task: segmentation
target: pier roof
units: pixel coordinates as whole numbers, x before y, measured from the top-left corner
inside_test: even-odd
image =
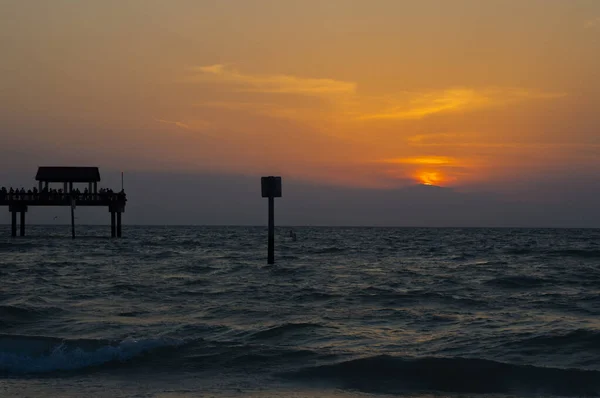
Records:
[[[98,167],[39,167],[35,178],[37,181],[52,182],[78,182],[82,183],[89,182],[100,182],[100,175]]]

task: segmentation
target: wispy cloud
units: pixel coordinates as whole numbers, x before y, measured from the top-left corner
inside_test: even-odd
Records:
[[[485,141],[485,137],[482,137],[481,134],[471,133],[431,133],[429,134],[419,134],[407,137],[407,144],[413,147],[448,148],[468,147],[475,148],[512,148],[523,144],[504,142],[493,142]]]
[[[324,78],[308,78],[282,74],[270,75],[254,75],[241,73],[234,69],[221,64],[205,66],[193,68],[196,73],[192,80],[202,82],[211,81],[229,84],[233,86],[237,86],[237,90],[241,91],[267,93],[295,94],[306,95],[315,95],[320,96],[325,95],[354,94],[356,90],[356,83]]]
[[[449,166],[457,164],[457,159],[451,157],[443,156],[422,156],[418,157],[409,157],[399,158],[385,159],[380,161],[380,163],[396,164],[419,165],[442,166]]]
[[[600,28],[600,17],[597,17],[597,18],[586,21],[584,25],[585,28],[588,29]]]
[[[155,121],[160,122],[158,123],[173,125],[178,127],[184,129],[190,130],[191,128],[188,124],[176,121],[173,121],[161,119],[155,119]]]
[[[280,104],[268,102],[251,102],[229,101],[208,101],[195,104],[196,107],[207,108],[222,109],[230,111],[238,111],[245,112],[277,118],[281,118],[297,120],[314,120],[317,116],[317,112],[312,108],[302,108],[287,106]]]
[[[200,132],[205,133],[204,130],[211,126],[211,123],[203,120],[196,120],[189,122],[185,123],[180,121],[174,121],[163,119],[154,118],[155,121],[161,124],[173,126],[178,128],[192,132]]]
[[[531,142],[517,141],[490,141],[484,134],[471,132],[471,133],[464,132],[460,133],[440,133],[418,134],[406,137],[406,142],[409,146],[423,150],[434,151],[446,151],[450,148],[494,148],[517,149],[529,150],[532,149],[561,149],[569,148],[581,150],[587,149],[596,151],[600,149],[600,144],[588,142],[583,143],[573,142],[545,142],[535,141]]]
[[[425,145],[432,142],[447,142],[449,141],[454,142],[458,139],[471,138],[472,134],[458,133],[431,133],[429,134],[419,134],[408,137],[407,140],[411,145]]]
[[[387,119],[398,119],[403,120],[420,119],[433,114],[463,111],[471,111],[489,107],[504,105],[526,100],[552,99],[561,97],[565,95],[560,93],[545,93],[516,88],[493,88],[479,89],[458,88],[424,93],[413,93],[411,99],[397,100],[400,104],[390,107],[382,111],[363,115],[358,118],[362,120]]]
[[[365,96],[357,93],[357,83],[325,78],[309,78],[283,74],[268,75],[243,73],[231,67],[221,64],[193,68],[194,74],[190,81],[201,83],[212,83],[230,86],[232,93],[287,94],[319,97],[321,101],[306,107],[293,106],[294,100],[283,103],[274,100],[265,103],[263,96],[256,102],[251,100],[244,102],[237,101],[234,97],[227,101],[199,103],[198,106],[244,111],[277,118],[284,118],[322,123],[329,121],[338,125],[358,121],[397,120],[418,120],[433,115],[457,112],[469,112],[526,101],[556,99],[566,95],[562,93],[543,92],[521,88],[486,87],[480,88],[460,87],[429,91],[406,92],[376,96]]]
[[[291,109],[280,104],[264,102],[252,102],[230,101],[209,101],[195,104],[196,106],[201,107],[220,109],[239,111],[248,111],[261,114],[270,115],[276,115],[287,112]]]

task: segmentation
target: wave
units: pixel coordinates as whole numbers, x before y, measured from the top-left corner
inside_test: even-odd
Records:
[[[283,328],[273,328],[248,336],[257,340],[255,344],[230,341],[206,340],[195,336],[186,340],[167,338],[143,339],[129,339],[117,341],[86,339],[62,339],[39,336],[0,335],[0,377],[18,377],[30,375],[40,375],[55,376],[63,373],[86,372],[97,370],[122,372],[124,364],[133,369],[144,369],[150,372],[165,370],[169,372],[222,367],[254,370],[259,362],[261,371],[271,371],[285,367],[292,369],[307,361],[323,360],[329,356],[311,350],[265,345],[261,339],[266,339],[280,335],[293,326],[283,325]],[[299,328],[311,327],[307,325]]]
[[[73,340],[36,336],[1,335],[0,340],[0,375],[14,375],[48,373],[59,371],[70,371],[103,365],[112,362],[123,362],[160,348],[177,346],[183,344],[183,341],[168,339],[147,339],[137,340],[131,339],[113,342],[102,340]]]
[[[463,296],[441,292],[432,291],[429,289],[416,289],[405,291],[396,291],[392,289],[373,287],[372,286],[356,292],[354,296],[364,302],[381,304],[386,306],[400,301],[408,306],[416,304],[418,305],[424,302],[435,302],[460,306],[475,307],[484,307],[489,306],[489,302],[482,298],[475,298],[464,295]]]
[[[286,334],[293,333],[301,331],[308,331],[324,327],[320,325],[312,323],[288,323],[268,328],[254,333],[250,336],[254,339],[270,339],[280,337]]]
[[[176,246],[183,247],[203,247],[204,244],[205,243],[198,239],[188,239],[184,240],[176,240],[175,242],[171,243]]]
[[[0,318],[5,321],[12,322],[24,322],[29,321],[43,317],[52,316],[56,316],[65,311],[55,307],[39,307],[35,308],[30,306],[2,305],[0,305]]]
[[[0,242],[0,252],[9,251],[20,251],[35,248],[40,246],[31,242],[15,241],[11,241],[9,242]]]
[[[511,248],[506,250],[505,249],[505,253],[513,255],[547,255],[555,257],[567,257],[590,258],[600,258],[600,250],[586,249],[568,249],[552,250],[532,248]]]
[[[600,351],[600,332],[588,329],[578,329],[569,332],[539,335],[508,343],[504,346],[518,346],[531,352],[531,350],[539,350],[542,352],[562,350],[578,352],[596,352]]]
[[[334,298],[338,298],[342,295],[323,291],[313,288],[303,288],[296,293],[293,297],[294,300],[300,300],[304,302],[324,301],[333,299]]]
[[[559,256],[561,257],[565,256],[569,257],[590,258],[600,258],[600,250],[573,249],[567,249],[565,250],[559,250],[551,251],[550,253],[555,256]]]
[[[546,284],[549,282],[545,279],[531,276],[508,276],[496,278],[486,281],[485,284],[504,288],[513,288],[511,289],[520,288],[532,288],[541,286]]]
[[[172,250],[163,250],[165,251],[160,251],[162,252],[148,254],[147,257],[151,258],[154,260],[160,260],[180,256],[180,255],[181,254],[176,251]]]
[[[505,252],[506,254],[517,255],[524,255],[533,254],[535,250],[523,248],[508,248],[510,249],[506,249]]]
[[[339,388],[358,390],[369,393],[405,393],[417,391],[438,391],[448,393],[473,394],[523,394],[577,396],[600,396],[600,372],[587,370],[549,368],[526,365],[514,365],[481,359],[453,358],[432,358],[412,359],[387,356],[376,356],[338,363],[307,368],[282,375],[287,378],[331,383]]]
[[[314,253],[317,254],[328,254],[345,252],[347,250],[346,249],[333,246],[332,247],[328,247],[315,250]]]

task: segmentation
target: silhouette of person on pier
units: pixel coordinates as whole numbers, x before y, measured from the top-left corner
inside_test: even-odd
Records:
[[[72,199],[79,200],[107,200],[113,202],[122,201],[126,201],[126,195],[124,190],[116,192],[108,188],[101,188],[96,195],[87,188],[82,192],[79,188],[75,188],[70,191],[65,191],[62,189],[51,189],[45,185],[41,190],[37,187],[33,187],[29,189],[22,188],[4,187],[0,187],[0,201],[29,201],[48,200],[52,201]]]

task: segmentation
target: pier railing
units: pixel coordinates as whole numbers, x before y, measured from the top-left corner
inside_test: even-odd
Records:
[[[125,193],[108,193],[86,194],[41,192],[43,193],[8,193],[4,194],[0,193],[0,206],[22,205],[37,206],[70,206],[74,201],[76,205],[87,206],[109,206],[116,203],[125,203],[127,200]]]

